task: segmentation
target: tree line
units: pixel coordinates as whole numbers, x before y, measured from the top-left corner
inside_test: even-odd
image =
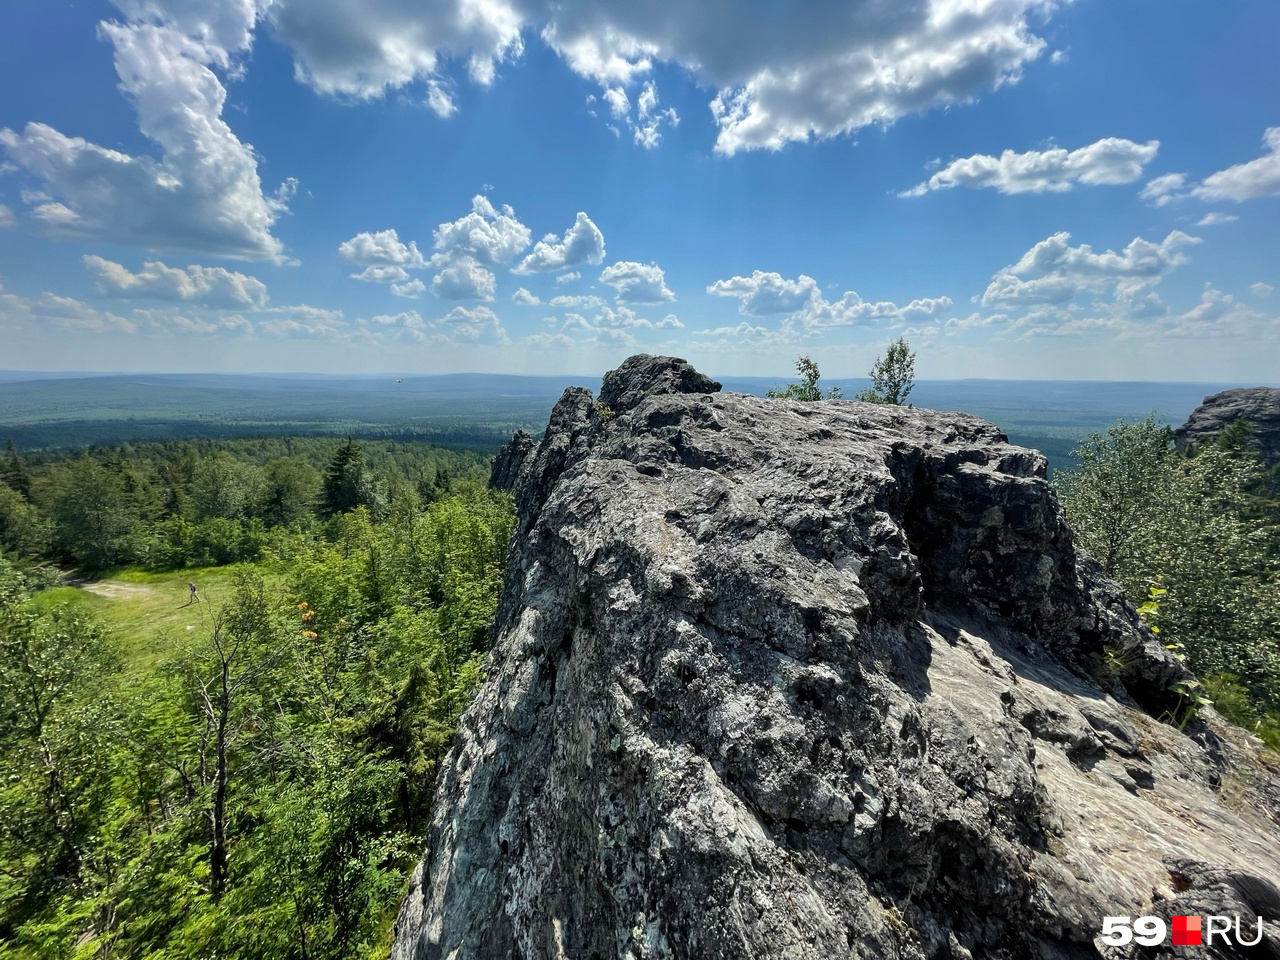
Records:
[[[365,442],[327,438],[275,438],[253,440],[173,441],[91,449],[75,454],[21,455],[10,442],[0,465],[0,548],[27,559],[42,559],[90,572],[128,565],[161,570],[255,560],[266,547],[282,548],[293,534],[307,530],[361,504],[377,519],[386,516],[397,499],[415,498],[426,504],[449,494],[458,484],[485,482],[489,458],[480,452],[448,450],[419,443]]]

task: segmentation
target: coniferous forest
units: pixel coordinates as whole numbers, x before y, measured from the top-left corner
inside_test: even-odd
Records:
[[[13,957],[353,957],[386,955],[395,906],[424,832],[435,771],[458,717],[477,685],[514,516],[508,496],[485,490],[488,456],[420,445],[308,438],[155,443],[55,455],[4,454],[0,491],[0,946]]]

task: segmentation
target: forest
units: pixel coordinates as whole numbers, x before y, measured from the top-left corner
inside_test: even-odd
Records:
[[[14,957],[385,957],[395,906],[425,830],[435,770],[459,715],[478,683],[514,519],[510,499],[486,489],[487,455],[411,444],[298,438],[141,444],[27,458],[10,446],[0,468],[0,927],[2,952]],[[146,612],[131,622],[116,615],[129,605],[90,594],[80,586],[146,593]],[[188,626],[151,636],[142,624],[162,614]]]

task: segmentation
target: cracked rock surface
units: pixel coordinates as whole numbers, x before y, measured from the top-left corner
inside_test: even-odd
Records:
[[[1280,876],[1280,781],[1250,739],[1208,715],[1180,729],[1163,721],[1181,708],[1173,686],[1186,676],[1093,561],[1076,547],[1038,453],[1009,445],[994,426],[968,415],[836,401],[805,403],[728,394],[681,360],[636,356],[605,377],[599,406],[586,389],[566,390],[540,443],[519,437],[495,462],[494,481],[513,490],[519,513],[485,682],[442,769],[426,849],[396,922],[395,960],[683,958],[1069,958],[1102,956],[1101,918],[1182,912],[1183,904],[1222,902],[1265,914],[1273,924],[1258,956],[1280,955],[1272,880]]]

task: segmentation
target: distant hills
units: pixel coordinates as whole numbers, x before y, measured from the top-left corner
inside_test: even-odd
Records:
[[[24,450],[185,437],[278,434],[345,434],[428,440],[432,442],[494,449],[518,428],[540,434],[553,404],[568,385],[599,389],[598,376],[539,376],[487,374],[348,376],[305,374],[89,374],[0,371],[0,441],[10,438]],[[1055,465],[1063,465],[1071,448],[1090,431],[1103,429],[1118,419],[1139,419],[1151,412],[1172,425],[1180,425],[1205,396],[1238,384],[1076,381],[940,380],[918,382],[909,400],[916,406],[970,412],[997,423],[1014,442],[1042,449]],[[780,378],[722,377],[725,390],[759,395],[783,382]],[[865,379],[823,380],[823,386],[840,386],[848,396],[869,384]]]

